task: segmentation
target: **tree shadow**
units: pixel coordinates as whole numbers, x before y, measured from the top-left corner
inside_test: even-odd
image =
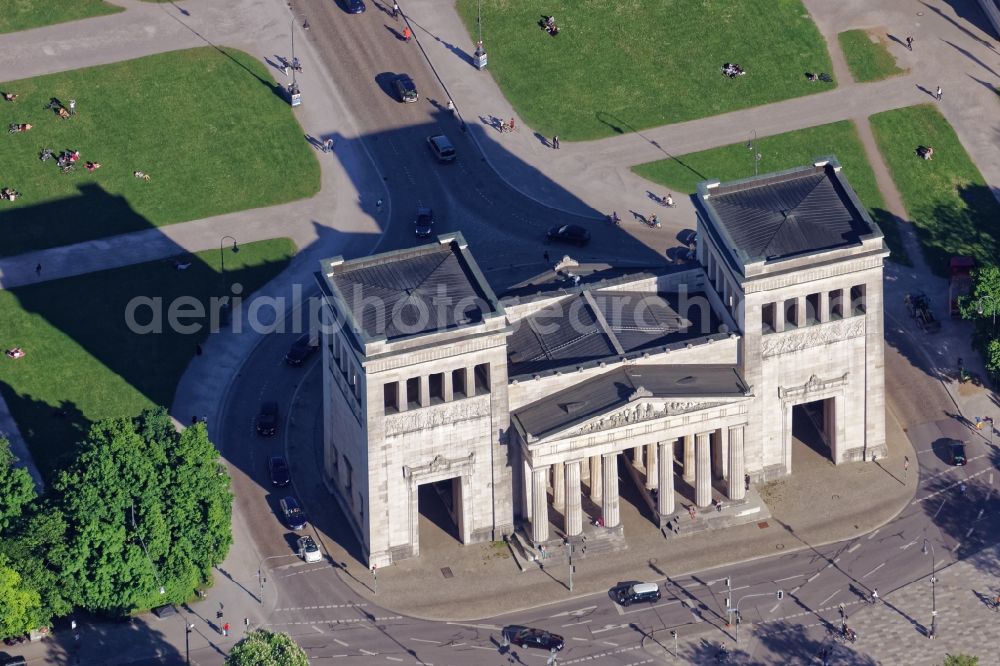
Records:
[[[797,663],[804,664],[816,663],[819,656],[824,649],[830,649],[831,664],[849,663],[853,666],[877,666],[880,662],[870,656],[857,651],[852,645],[831,642],[826,637],[818,638],[809,634],[803,625],[780,622],[767,622],[765,627],[758,626],[759,630],[755,632],[755,637],[771,655],[780,656],[782,663],[793,664]]]
[[[991,34],[996,30],[977,2],[972,2],[968,0],[945,0],[946,4],[952,7],[956,14],[962,19],[975,26],[987,34]],[[938,7],[921,0],[921,4],[951,24],[965,35],[977,42],[996,52],[996,47],[987,40],[981,38],[943,12]]]

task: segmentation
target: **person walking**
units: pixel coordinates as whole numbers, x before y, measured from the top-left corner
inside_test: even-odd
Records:
[[[543,254],[543,259],[546,263],[550,262],[550,256],[548,251],[546,249]]]
[[[400,11],[399,6],[397,2],[393,2],[392,14],[394,19],[397,19]]]
[[[403,37],[404,41],[408,42],[411,40],[412,36],[412,32],[408,25],[404,29],[403,33]]]
[[[40,276],[42,271],[42,264],[38,263],[35,268],[36,276]]]
[[[223,626],[223,636],[228,638],[230,629],[230,625],[227,621]]]
[[[327,138],[323,144],[324,152],[333,152],[334,148],[334,142],[333,138]]]
[[[558,135],[554,135],[552,140],[552,144],[554,149],[558,149],[560,148],[560,144]]]
[[[907,36],[905,40],[907,49],[912,52],[912,44],[914,40],[911,36]]]
[[[939,85],[936,90],[935,95],[936,100],[941,101],[943,92],[941,87]]]

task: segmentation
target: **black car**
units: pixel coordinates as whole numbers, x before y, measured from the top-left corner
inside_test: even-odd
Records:
[[[286,525],[293,530],[301,530],[306,526],[307,522],[305,514],[294,497],[289,496],[281,499],[279,503]]]
[[[345,9],[348,13],[355,14],[360,14],[366,12],[366,6],[363,0],[343,0]]]
[[[967,462],[965,444],[957,441],[953,441],[951,447],[951,464],[955,466],[964,466]]]
[[[562,242],[583,246],[590,242],[590,232],[586,229],[577,225],[564,225],[551,227],[547,233],[547,240]]]
[[[426,237],[432,234],[434,222],[433,210],[426,207],[418,207],[414,224],[415,233],[417,237]]]
[[[393,83],[400,102],[406,103],[417,102],[419,98],[416,86],[410,77],[404,74],[397,76]]]
[[[269,459],[269,470],[271,481],[274,486],[282,487],[290,484],[290,472],[287,464],[284,458],[279,456],[274,456]]]
[[[439,162],[445,163],[454,161],[456,157],[456,152],[454,146],[445,135],[435,135],[426,138],[429,147]]]
[[[285,360],[288,365],[295,366],[301,366],[305,360],[315,352],[319,347],[319,342],[318,338],[309,333],[305,333],[296,340],[285,355]]]
[[[661,594],[657,583],[646,583],[638,582],[636,583],[627,583],[619,585],[611,590],[611,594],[615,601],[619,604],[627,607],[633,603],[646,602],[654,602],[660,600]]]
[[[510,625],[502,629],[502,635],[506,642],[523,648],[530,647],[547,650],[561,651],[565,645],[563,637],[543,630],[516,625]]]
[[[263,436],[275,436],[278,422],[279,412],[277,403],[269,401],[262,404],[256,422],[256,429],[259,434]]]

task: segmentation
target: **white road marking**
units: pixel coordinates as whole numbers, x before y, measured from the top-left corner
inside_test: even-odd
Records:
[[[768,611],[770,615],[770,613],[774,613],[780,605],[780,603],[778,604],[776,604]]]
[[[863,579],[875,572],[877,571],[885,565],[885,562],[880,563],[880,564],[870,571],[862,576],[860,577]]]
[[[496,650],[494,647],[487,647],[471,645],[466,646],[472,649],[477,649],[490,651],[492,652]]]
[[[806,583],[812,582],[814,580],[820,575],[820,572],[818,572],[807,578]]]
[[[367,606],[369,604],[363,603],[359,604],[346,604],[324,605],[296,607],[281,608],[275,609],[275,612],[281,612],[299,610],[328,609],[339,608],[354,608]]]
[[[404,660],[401,658],[389,656],[386,656],[386,659],[389,660],[400,662],[401,662]]]
[[[932,519],[936,519],[941,511],[947,500],[943,500],[936,511]]]
[[[335,638],[334,637],[333,641],[344,647],[349,647],[349,644],[339,639]]]
[[[455,626],[459,626],[471,628],[487,629],[495,631],[500,631],[501,627],[493,625],[481,624],[471,624],[452,622],[447,622],[446,624]]]
[[[369,656],[375,656],[378,654],[375,652],[369,651],[365,649],[359,649],[359,651]]]
[[[554,618],[574,615],[583,614],[588,611],[596,609],[597,605],[594,605],[571,611],[566,611],[550,616]]]
[[[747,589],[751,586],[747,585],[743,586],[730,588],[727,588],[731,591],[736,591],[740,590]]]
[[[908,549],[912,545],[916,544],[919,539],[920,538],[915,538],[915,539],[899,547],[901,549],[899,550],[904,550]]]
[[[607,631],[624,628],[628,626],[627,624],[610,624],[601,629],[593,630],[592,633],[594,634],[601,633]]]
[[[965,536],[967,538],[972,534],[975,528],[974,527],[970,527]]]
[[[860,541],[852,546],[847,551],[847,553],[851,553],[855,551],[859,548],[861,547]]]
[[[613,642],[607,641],[601,641],[601,643],[612,647],[618,647],[618,644]]]
[[[842,590],[838,589],[821,602],[820,601],[820,605],[822,605],[828,602]]]
[[[575,637],[571,637],[572,640],[584,641],[585,642],[588,640],[584,638]]]
[[[441,642],[434,640],[415,638],[410,638],[410,640],[428,643],[434,644],[438,645]]]
[[[876,536],[879,532],[881,528],[880,528],[875,530],[867,537],[869,541],[870,540]]]
[[[783,582],[797,578],[801,577],[804,574],[796,574],[785,578],[779,579],[773,582]]]
[[[800,588],[801,590],[801,586],[797,586],[791,590],[790,593],[791,594],[795,594]]]

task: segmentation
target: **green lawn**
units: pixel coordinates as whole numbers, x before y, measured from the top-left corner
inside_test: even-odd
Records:
[[[870,34],[867,30],[857,29],[839,33],[838,39],[854,81],[861,82],[877,81],[904,73],[908,70],[897,67],[895,59],[888,50],[884,38]]]
[[[885,204],[853,122],[843,121],[757,139],[757,152],[761,154],[760,173],[774,172],[809,164],[817,157],[834,154],[843,167],[843,172],[865,206],[881,229],[892,252],[892,259],[900,263],[909,264],[894,218],[885,209]],[[716,178],[723,181],[742,179],[753,175],[752,154],[745,143],[738,143],[632,167],[633,171],[645,178],[676,192],[695,193],[698,181]]]
[[[180,377],[196,351],[196,345],[207,337],[206,331],[185,335],[167,330],[162,334],[138,335],[130,332],[125,322],[126,305],[134,296],[162,297],[165,324],[167,307],[174,298],[191,295],[203,303],[222,292],[218,249],[194,255],[190,269],[177,271],[167,262],[157,262],[84,275],[0,292],[0,348],[23,347],[28,355],[16,361],[0,355],[0,390],[43,472],[48,474],[71,454],[75,443],[94,420],[114,415],[132,415],[151,405],[170,405]],[[290,239],[275,239],[241,246],[239,254],[226,253],[226,282],[240,282],[246,296],[284,270],[296,250]],[[135,318],[142,322],[149,321],[149,309],[140,309]]]
[[[9,83],[0,84],[0,90],[12,90],[20,96],[14,103],[0,103],[0,127],[27,122],[35,126],[29,133],[1,134],[0,187],[12,187],[24,196],[15,202],[0,201],[0,225],[5,230],[0,255],[9,255],[247,209],[273,205],[313,195],[321,188],[318,162],[288,104],[275,94],[273,81],[263,65],[246,53],[205,47]],[[44,146],[57,151],[77,149],[82,160],[102,163],[101,169],[89,174],[80,162],[73,173],[61,174],[54,161],[41,162],[37,157]],[[55,96],[65,104],[75,98],[78,114],[66,120],[43,108]],[[148,183],[133,177],[136,169],[152,176]]]
[[[124,11],[121,8],[100,0],[4,0],[0,5],[0,34],[25,30],[53,24]]]
[[[627,0],[612,2],[593,0],[482,0],[483,37],[489,60],[487,68],[526,124],[548,137],[556,133],[567,140],[592,139],[746,108],[830,89],[830,85],[807,82],[804,73],[832,71],[824,40],[799,0],[742,0],[738,2],[695,2],[691,0]],[[458,0],[457,8],[475,40],[477,0]],[[749,73],[735,79],[724,78],[719,69],[726,61],[740,64]],[[561,32],[553,38],[537,25],[542,15],[554,15]]]
[[[915,225],[927,262],[936,273],[946,276],[949,258],[953,255],[971,255],[981,262],[996,264],[1000,246],[1000,207],[983,177],[966,152],[951,127],[934,105],[926,104],[876,114],[870,118],[873,131],[912,221]],[[929,161],[918,158],[914,151],[921,145],[932,147],[934,151],[933,159]]]

